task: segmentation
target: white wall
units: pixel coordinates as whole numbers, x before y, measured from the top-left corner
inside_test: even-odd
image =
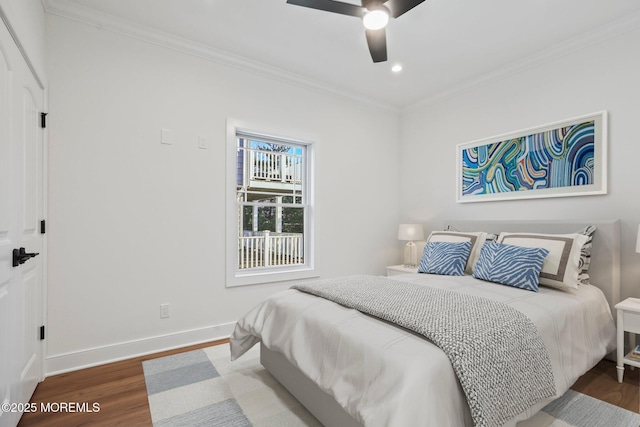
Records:
[[[169,336],[203,328],[208,335],[226,331],[228,325],[268,295],[290,286],[286,283],[225,289],[225,203],[225,122],[227,117],[255,123],[268,123],[317,136],[316,159],[316,266],[321,277],[360,273],[383,274],[385,265],[397,261],[397,240],[399,168],[399,119],[397,114],[300,88],[55,16],[47,16],[47,69],[50,83],[49,176],[48,372],[75,368],[83,364],[148,351],[203,335],[186,333],[172,342]],[[174,145],[160,145],[160,128],[172,130]],[[159,304],[171,303],[171,318],[159,319]],[[197,134],[209,139],[209,150],[197,149]]]
[[[640,112],[640,86],[637,79],[640,74],[640,56],[635,53],[640,45],[640,30],[634,30],[520,73],[404,114],[401,123],[401,219],[424,222],[429,229],[439,229],[447,219],[622,219],[622,298],[640,295],[640,255],[635,253],[636,234],[640,216],[637,173],[640,145],[637,129]],[[594,196],[462,204],[455,204],[455,145],[462,143],[594,112],[609,110],[609,193],[604,196]]]
[[[9,21],[12,28],[17,35],[20,43],[27,55],[29,61],[38,77],[44,85],[45,79],[45,13],[42,5],[41,0],[0,0],[0,8]]]

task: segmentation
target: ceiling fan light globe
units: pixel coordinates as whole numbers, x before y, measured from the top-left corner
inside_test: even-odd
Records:
[[[377,8],[367,12],[363,18],[363,23],[365,27],[370,30],[378,30],[384,28],[388,24],[389,18],[389,13],[383,8]]]

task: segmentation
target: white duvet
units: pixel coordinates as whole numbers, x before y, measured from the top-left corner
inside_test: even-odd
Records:
[[[240,319],[231,337],[231,355],[234,360],[260,341],[269,349],[280,353],[336,400],[348,413],[365,426],[473,426],[465,397],[446,355],[429,341],[411,332],[315,296],[294,290],[287,290],[271,296]],[[412,274],[392,277],[393,279],[470,294],[503,302],[527,315],[539,329],[551,359],[558,398],[582,375],[615,348],[615,328],[608,304],[602,292],[594,286],[582,285],[578,289],[565,292],[544,287],[537,293],[481,281],[468,276],[460,277]],[[512,425],[531,416],[548,403],[550,399],[539,403],[506,424]]]

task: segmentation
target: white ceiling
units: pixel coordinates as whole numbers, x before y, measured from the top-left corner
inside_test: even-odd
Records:
[[[640,27],[640,0],[428,0],[390,23],[387,28],[388,62],[373,64],[368,51],[360,19],[287,4],[284,0],[44,0],[48,12],[78,16],[91,16],[93,20],[125,23],[130,27],[141,26],[157,35],[176,37],[209,48],[213,51],[267,72],[342,94],[398,109],[437,98],[460,89],[568,52],[629,29]],[[397,75],[389,69],[395,63],[403,64],[404,70]]]

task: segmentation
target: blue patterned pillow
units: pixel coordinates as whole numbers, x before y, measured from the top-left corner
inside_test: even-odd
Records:
[[[422,258],[419,265],[418,272],[443,275],[463,276],[465,267],[470,253],[472,244],[469,240],[465,242],[428,242],[425,247]]]
[[[539,277],[543,262],[549,251],[543,248],[530,248],[492,242],[486,242],[482,247],[473,277],[480,279],[536,292],[538,291]]]

